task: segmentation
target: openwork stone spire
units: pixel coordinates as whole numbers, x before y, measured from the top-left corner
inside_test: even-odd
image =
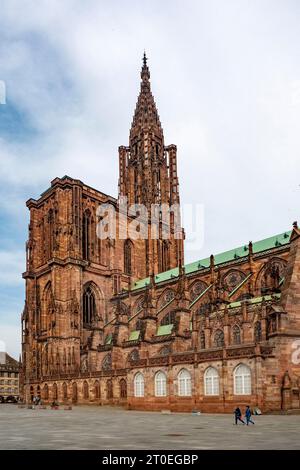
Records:
[[[163,143],[163,133],[157,110],[155,101],[151,91],[150,80],[150,72],[148,67],[146,54],[144,52],[141,74],[141,87],[136,106],[131,128],[130,133],[130,140],[133,144],[134,139],[140,136],[143,131],[148,131],[152,130],[161,140],[162,145]]]
[[[163,132],[150,84],[150,74],[146,56],[144,52],[141,74],[140,92],[138,98],[129,135],[129,145],[119,147],[119,197],[126,197],[128,205],[140,204],[147,208],[147,215],[150,223],[153,205],[160,207],[179,206],[179,187],[177,175],[177,150],[175,145],[165,146]],[[171,235],[169,240],[165,240],[162,234],[163,225],[160,211],[157,215],[157,222],[159,234],[159,239],[145,240],[146,254],[146,265],[147,275],[164,271],[183,262],[183,243],[178,234],[182,235],[182,229],[180,223],[174,226],[174,217],[170,215],[170,220],[164,222],[164,229],[169,226]]]

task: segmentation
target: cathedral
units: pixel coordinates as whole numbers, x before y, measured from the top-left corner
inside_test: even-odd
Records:
[[[29,402],[37,395],[45,402],[123,406],[128,409],[217,412],[232,412],[236,405],[258,407],[264,412],[300,409],[300,231],[296,222],[286,232],[190,263],[184,264],[184,230],[172,216],[164,221],[159,211],[156,224],[157,236],[140,237],[120,236],[120,222],[136,223],[137,213],[120,210],[119,200],[125,200],[128,207],[135,204],[145,207],[165,205],[171,206],[180,204],[176,145],[165,145],[163,132],[150,84],[150,72],[144,55],[141,73],[140,90],[130,131],[128,146],[119,146],[119,193],[117,199],[68,176],[54,179],[38,199],[29,199],[26,204],[30,212],[29,233],[26,248],[26,270],[23,274],[26,284],[26,299],[22,319],[22,365],[21,376],[23,399]],[[103,206],[113,208],[118,224],[116,236],[99,237],[97,229],[104,216],[99,216],[98,207]],[[143,228],[151,235],[150,217],[146,216]]]

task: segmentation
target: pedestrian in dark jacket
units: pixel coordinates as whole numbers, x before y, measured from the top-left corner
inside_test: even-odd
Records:
[[[237,425],[239,420],[241,422],[244,424],[246,423],[242,420],[241,415],[242,417],[242,415],[241,411],[239,407],[237,407],[234,412],[235,418],[235,424]]]
[[[252,414],[249,406],[246,407],[245,415],[247,423],[245,424],[249,425],[249,423],[255,424],[251,419]]]

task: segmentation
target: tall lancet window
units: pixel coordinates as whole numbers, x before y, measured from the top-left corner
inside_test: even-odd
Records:
[[[88,286],[85,290],[83,296],[83,325],[88,327],[94,320],[96,316],[96,305],[94,292],[92,290],[90,286]]]
[[[124,270],[125,274],[130,275],[132,274],[132,244],[130,240],[126,240],[124,244]]]
[[[48,213],[48,258],[50,258],[53,256],[54,244],[54,213],[52,209],[50,209]]]
[[[168,270],[170,266],[169,255],[169,247],[167,241],[163,241],[162,248],[162,258],[161,256],[162,263],[161,261],[162,272],[166,271]]]
[[[90,258],[90,241],[91,221],[91,215],[89,210],[86,210],[83,215],[82,228],[82,255],[84,260],[88,261]]]

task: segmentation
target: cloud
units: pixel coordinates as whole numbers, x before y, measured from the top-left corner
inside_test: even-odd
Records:
[[[6,352],[16,359],[19,359],[20,350],[21,336],[21,327],[19,326],[12,325],[1,323],[0,328],[0,352],[4,351]]]
[[[25,261],[25,250],[14,251],[10,252],[1,250],[0,253],[0,284],[1,288],[8,285],[10,286],[23,284],[21,273],[26,270]]]

